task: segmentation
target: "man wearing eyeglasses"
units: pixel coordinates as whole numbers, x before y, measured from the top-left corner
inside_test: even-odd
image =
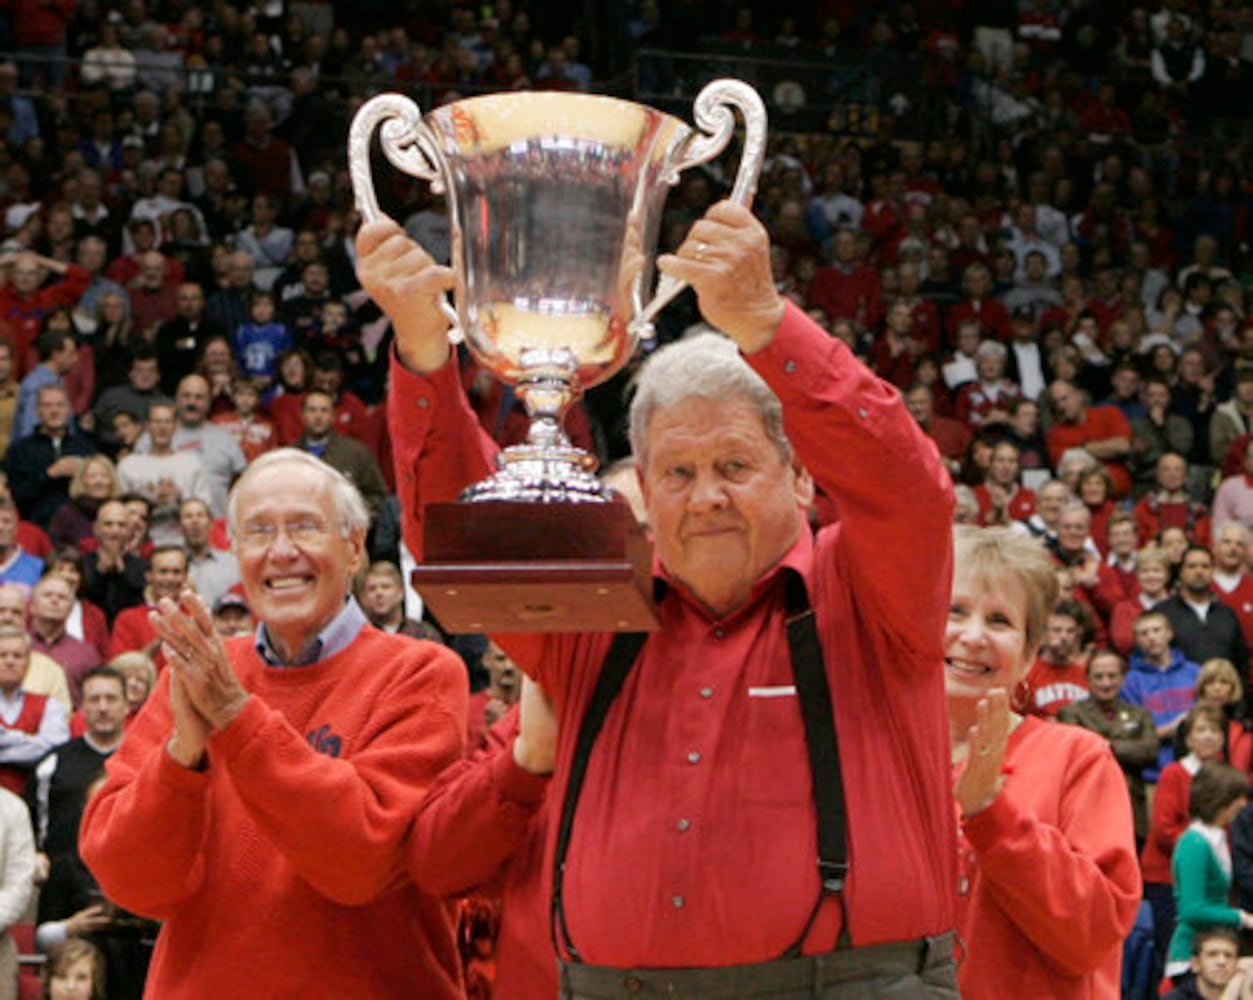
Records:
[[[166,1000],[264,996],[460,997],[462,991],[450,909],[405,880],[403,845],[410,819],[437,773],[462,755],[467,698],[464,666],[444,647],[372,629],[350,590],[362,562],[368,517],[361,495],[346,478],[306,452],[281,448],[254,461],[232,490],[227,513],[248,604],[259,624],[255,634],[221,640],[205,602],[190,592],[161,599],[151,617],[170,667],[108,768],[108,781],[86,809],[79,850],[109,898],[129,910],[163,921],[147,991]]]

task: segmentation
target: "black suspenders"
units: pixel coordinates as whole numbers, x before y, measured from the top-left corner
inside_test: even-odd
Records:
[[[783,954],[787,957],[798,955],[825,898],[835,894],[843,907],[843,891],[848,871],[846,832],[847,818],[833,705],[814,614],[802,578],[789,571],[787,579],[786,612],[787,642],[806,738],[817,821],[818,865],[822,891],[798,940]],[[617,633],[606,656],[594,691],[581,723],[558,825],[553,867],[551,932],[556,953],[581,962],[566,923],[562,894],[566,861],[576,809],[593,747],[608,713],[647,638],[647,633]],[[849,935],[845,918],[842,939]]]

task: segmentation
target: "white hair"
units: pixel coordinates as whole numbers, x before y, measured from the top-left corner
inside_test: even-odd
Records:
[[[345,538],[355,531],[367,531],[370,519],[367,507],[357,487],[341,472],[310,453],[295,448],[285,447],[265,453],[250,463],[231,489],[227,502],[227,521],[232,538],[238,530],[238,498],[243,487],[262,470],[281,464],[299,464],[315,470],[326,478],[331,488],[341,532]]]
[[[692,397],[714,401],[741,398],[755,405],[761,416],[767,435],[776,445],[785,459],[791,458],[791,448],[784,433],[782,404],[764,380],[744,361],[733,341],[719,333],[701,332],[662,347],[651,355],[640,371],[630,408],[629,434],[632,450],[642,464],[646,462],[648,428],[654,413]]]

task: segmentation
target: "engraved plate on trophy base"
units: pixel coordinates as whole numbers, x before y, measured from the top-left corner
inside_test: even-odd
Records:
[[[410,579],[445,631],[456,633],[522,632],[653,631],[660,627],[652,597],[651,546],[625,503],[542,503],[507,501],[434,503],[424,507],[424,557]]]

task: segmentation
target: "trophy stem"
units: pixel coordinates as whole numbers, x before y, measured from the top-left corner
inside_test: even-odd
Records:
[[[582,393],[576,379],[577,359],[568,349],[528,349],[521,352],[519,373],[515,391],[531,420],[526,442],[504,449],[498,457],[499,469],[493,476],[466,489],[459,499],[470,502],[507,501],[589,503],[611,502],[612,496],[594,475],[598,462],[594,456],[571,444],[562,426],[564,413]]]

